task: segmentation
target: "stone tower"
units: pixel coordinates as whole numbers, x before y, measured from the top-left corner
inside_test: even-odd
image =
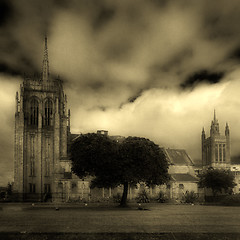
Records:
[[[210,137],[206,138],[206,135],[204,129],[204,127],[202,131],[202,163],[203,169],[207,169],[211,167],[213,168],[217,168],[230,169],[230,136],[228,124],[226,123],[225,131],[225,135],[221,135],[219,129],[219,124],[217,119],[215,109],[214,111],[214,119],[212,120],[210,132]]]
[[[60,172],[60,159],[67,159],[67,137],[70,130],[70,115],[67,109],[67,98],[63,90],[62,81],[51,76],[49,72],[48,50],[47,43],[47,38],[45,38],[45,47],[41,75],[28,77],[24,75],[24,80],[20,87],[20,94],[16,93],[15,133],[14,180],[14,189],[22,200],[42,200],[47,195],[54,198],[57,187],[57,182]]]

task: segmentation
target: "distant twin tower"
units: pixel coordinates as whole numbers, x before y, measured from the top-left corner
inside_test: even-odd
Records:
[[[221,135],[219,131],[219,124],[217,119],[215,109],[214,112],[214,119],[212,120],[210,132],[210,137],[206,138],[204,127],[202,131],[202,163],[203,169],[207,169],[211,167],[213,168],[217,168],[230,169],[231,160],[230,159],[230,136],[229,127],[227,123],[226,124],[225,131],[225,135]]]

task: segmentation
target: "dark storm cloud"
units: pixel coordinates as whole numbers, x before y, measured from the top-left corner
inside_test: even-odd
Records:
[[[93,25],[94,29],[98,30],[110,21],[112,20],[115,15],[116,11],[116,9],[108,7],[106,7],[102,6],[104,7],[100,8],[96,16],[93,21]]]
[[[180,52],[176,52],[167,62],[158,64],[157,62],[150,67],[150,74],[153,75],[153,76],[159,74],[157,73],[165,72],[176,71],[181,68],[181,64],[182,65],[184,61],[191,60],[189,59],[193,56],[193,52],[192,48],[188,48],[184,49],[181,49]]]
[[[183,89],[189,88],[193,88],[197,86],[198,84],[205,83],[214,84],[219,83],[224,76],[224,73],[222,72],[210,72],[207,70],[201,70],[201,71],[194,73],[188,77],[188,78],[185,82],[180,85]]]
[[[5,63],[0,63],[0,73],[2,73],[12,75],[21,75],[22,73],[21,69],[11,68],[10,66]]]
[[[129,103],[134,103],[136,100],[137,98],[138,100],[139,96],[140,98],[143,92],[143,89],[142,89],[140,90],[139,91],[139,92],[133,96],[131,96],[128,100]]]
[[[214,5],[210,4],[209,9],[206,10],[206,1],[194,4],[190,1],[171,1],[157,0],[145,1],[139,0],[135,2],[129,1],[111,1],[107,0],[93,1],[82,0],[60,1],[36,1],[22,0],[12,3],[13,14],[7,14],[11,17],[12,29],[7,29],[12,33],[7,37],[11,41],[15,41],[19,44],[13,48],[6,48],[16,50],[17,54],[14,56],[22,66],[24,72],[26,68],[35,70],[40,68],[41,61],[35,62],[41,57],[40,52],[42,48],[40,38],[47,32],[51,36],[53,30],[51,27],[56,16],[62,11],[70,14],[74,14],[85,22],[85,27],[89,29],[89,33],[95,40],[96,49],[103,57],[102,61],[103,67],[106,71],[111,71],[106,61],[125,62],[127,66],[129,61],[139,60],[138,54],[144,54],[144,46],[146,46],[146,50],[153,45],[151,41],[157,37],[158,33],[150,30],[154,22],[159,23],[159,33],[160,37],[159,48],[163,48],[160,57],[162,58],[166,55],[165,51],[169,47],[169,55],[165,60],[161,59],[159,65],[156,61],[156,57],[161,51],[157,50],[148,56],[139,64],[139,68],[146,68],[146,80],[149,83],[136,87],[143,88],[144,85],[148,89],[155,86],[156,80],[159,84],[159,78],[161,78],[161,72],[168,72],[175,71],[176,74],[182,73],[185,77],[189,74],[185,69],[181,69],[184,58],[189,58],[196,55],[194,47],[190,46],[187,55],[184,49],[187,46],[180,46],[176,49],[169,46],[164,47],[161,38],[164,40],[170,34],[174,31],[174,21],[171,27],[171,22],[164,24],[164,18],[168,16],[170,20],[176,18],[181,20],[182,16],[187,15],[191,12],[196,15],[204,13],[202,32],[202,36],[214,34],[214,31],[221,32],[221,27],[225,30],[230,28],[223,27],[222,15],[226,21],[230,16],[232,21],[235,18],[231,17],[232,7],[225,13],[221,3],[214,10]],[[38,34],[34,37],[31,45],[24,43],[24,36],[34,35],[36,33]],[[13,61],[7,60],[4,65],[9,65],[9,69],[16,67]],[[188,30],[182,29],[182,35],[187,34],[186,30],[190,32],[194,26],[195,22]],[[167,45],[169,40],[178,42],[178,36],[172,36],[177,39],[167,38]],[[26,64],[20,59],[25,59],[33,64]],[[182,78],[172,84],[178,85]],[[14,28],[15,24],[19,25],[21,29]],[[106,86],[110,84],[106,81],[102,83]],[[228,31],[234,32],[235,28]],[[76,34],[73,31],[72,38]],[[39,41],[35,40],[39,35]],[[153,68],[148,72],[147,68]],[[114,77],[111,73],[110,78]],[[96,85],[93,81],[92,86]],[[192,45],[195,39],[192,39]],[[221,33],[218,38],[222,37]],[[233,12],[235,16],[236,11]],[[81,32],[81,25],[79,29]]]
[[[7,0],[2,0],[0,3],[0,27],[4,26],[8,21],[11,17],[13,13],[13,8],[11,2]]]
[[[89,87],[93,90],[96,90],[97,91],[104,88],[104,82],[99,81],[99,79],[95,81],[89,81],[88,85],[87,83],[88,87]]]
[[[128,102],[132,103],[138,98],[141,96],[142,91],[140,91],[137,95],[133,96],[128,99]]]
[[[236,37],[239,38],[240,34],[239,26],[240,16],[239,14],[240,10],[240,5],[238,0],[224,1],[226,0],[220,0],[217,5],[215,2],[208,2],[204,1],[203,8],[203,13],[204,19],[203,17],[204,28],[206,28],[205,34],[206,32],[206,36],[213,40],[223,40],[229,42],[230,42],[236,38]]]
[[[240,46],[236,47],[229,55],[229,59],[231,59],[235,60],[240,61]]]
[[[169,4],[170,0],[150,0],[151,3],[155,5],[154,6],[161,8],[163,8],[167,6]]]
[[[104,54],[107,60],[112,61],[126,61],[129,56],[131,56],[131,50],[133,46],[131,42],[124,41],[123,37],[119,37],[121,38],[115,40],[114,42],[110,42],[109,44],[104,47]]]
[[[5,34],[5,39],[4,39],[0,37],[0,49],[1,53],[0,62],[0,73],[4,73],[12,75],[20,75],[24,73],[25,72],[34,72],[38,70],[33,61],[29,58],[30,56],[29,54],[25,54],[21,49],[21,44],[20,46],[19,42],[12,38],[11,34]]]
[[[77,13],[83,18],[87,18],[93,29],[93,31],[98,31],[114,18],[116,14],[117,10],[117,6],[105,0],[79,0],[81,1],[75,0],[62,0],[60,1],[57,0],[53,1],[53,5],[58,8],[67,11],[69,11]]]
[[[39,0],[35,2],[36,6],[33,7],[28,0],[10,1],[1,1],[1,11],[0,16],[3,24],[0,25],[0,56],[1,72],[6,73],[11,75],[22,74],[25,72],[35,72],[39,67],[34,58],[36,53],[34,47],[38,45],[35,41],[35,38],[40,35],[45,36],[42,34],[47,32],[47,27],[48,17],[43,17],[44,13],[48,12],[47,5],[45,10],[43,6],[42,7]],[[39,22],[40,18],[42,20]]]

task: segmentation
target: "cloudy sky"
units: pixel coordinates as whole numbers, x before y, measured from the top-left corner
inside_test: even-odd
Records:
[[[15,93],[19,88],[23,73],[32,73],[41,71],[45,33],[48,37],[50,71],[52,75],[59,75],[64,81],[64,88],[68,98],[68,106],[71,110],[71,133],[80,133],[95,132],[99,129],[108,130],[110,135],[136,136],[147,137],[162,146],[173,148],[185,148],[194,160],[201,158],[200,147],[201,132],[203,125],[208,135],[215,108],[220,125],[220,129],[223,133],[227,121],[230,127],[232,156],[240,155],[240,123],[239,119],[240,103],[240,13],[240,0],[219,0],[215,1],[201,0],[102,0],[17,0],[0,0],[0,7],[0,119],[1,123],[0,130],[0,185],[11,180],[13,168]]]

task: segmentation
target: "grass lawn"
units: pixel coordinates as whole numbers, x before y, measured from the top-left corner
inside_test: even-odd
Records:
[[[118,240],[127,239],[193,239],[240,239],[240,207],[207,206],[195,205],[178,205],[156,204],[147,204],[143,206],[150,210],[137,210],[137,205],[131,205],[132,208],[122,209],[112,206],[99,206],[92,204],[85,205],[83,204],[74,204],[58,205],[59,210],[55,210],[55,205],[40,204],[33,206],[29,204],[0,204],[0,239],[82,239],[86,240],[99,239],[114,239]]]
[[[236,233],[177,233],[25,233],[27,234],[19,233],[0,233],[0,239],[9,240],[68,240],[232,240],[232,239],[236,240],[240,239],[240,235]]]

